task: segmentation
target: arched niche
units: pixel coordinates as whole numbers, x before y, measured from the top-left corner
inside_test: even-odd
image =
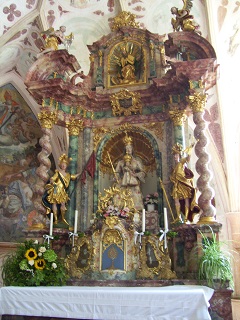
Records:
[[[162,177],[162,153],[154,136],[146,130],[137,127],[133,127],[130,129],[117,131],[114,131],[110,134],[106,134],[100,143],[96,152],[97,162],[96,172],[94,182],[94,211],[96,211],[99,192],[104,193],[104,189],[107,189],[113,185],[114,181],[114,175],[113,168],[115,169],[118,161],[124,156],[125,150],[123,139],[127,132],[127,135],[132,137],[133,143],[134,156],[142,162],[146,171],[145,183],[141,183],[141,190],[144,196],[150,193],[158,192],[160,196],[159,199],[159,207],[162,207],[162,194],[159,183],[159,177]],[[110,163],[109,156],[111,160]]]

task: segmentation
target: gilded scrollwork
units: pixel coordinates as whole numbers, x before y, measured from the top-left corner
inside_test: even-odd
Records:
[[[139,23],[137,22],[135,22],[136,15],[133,14],[129,12],[123,11],[120,14],[113,19],[112,25],[111,27],[112,31],[118,30],[122,28],[122,27],[126,27],[139,28]]]
[[[110,97],[111,101],[113,115],[115,116],[119,116],[123,115],[128,116],[132,114],[142,114],[142,107],[141,98],[139,93],[131,92],[126,89],[122,89],[120,92],[115,94]]]

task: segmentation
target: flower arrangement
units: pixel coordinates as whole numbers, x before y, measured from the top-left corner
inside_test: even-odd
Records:
[[[159,196],[157,192],[149,194],[144,198],[144,205],[151,204],[158,204],[158,198]]]
[[[130,214],[130,209],[127,207],[122,208],[124,209],[119,209],[119,208],[112,205],[109,205],[106,209],[101,212],[100,212],[96,215],[98,218],[102,218],[111,217],[115,216],[123,218],[128,218]]]
[[[47,243],[39,244],[38,241],[29,240],[18,246],[15,252],[11,255],[7,257],[2,266],[2,276],[4,285],[9,286],[60,286],[65,284],[68,277],[62,260],[57,255],[54,250],[49,248]]]

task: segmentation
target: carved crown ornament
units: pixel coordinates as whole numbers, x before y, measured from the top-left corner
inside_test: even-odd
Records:
[[[122,89],[121,91],[117,93],[110,96],[110,99],[112,107],[112,111],[114,116],[119,116],[123,115],[125,116],[129,116],[133,114],[142,114],[142,105],[141,100],[140,93],[131,92],[126,89]]]
[[[123,11],[119,14],[119,15],[114,18],[113,19],[111,27],[112,32],[113,31],[121,29],[122,27],[126,27],[139,28],[139,23],[137,22],[135,22],[136,15],[133,14],[129,12]]]

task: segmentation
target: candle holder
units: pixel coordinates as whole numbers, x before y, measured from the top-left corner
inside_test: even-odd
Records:
[[[72,247],[74,247],[74,239],[77,235],[78,238],[78,233],[70,232],[67,234],[69,235],[69,239],[71,239],[72,236]]]
[[[50,247],[50,240],[53,240],[55,238],[51,235],[44,234],[43,236],[44,240],[44,242],[47,241],[48,245],[49,249]]]

